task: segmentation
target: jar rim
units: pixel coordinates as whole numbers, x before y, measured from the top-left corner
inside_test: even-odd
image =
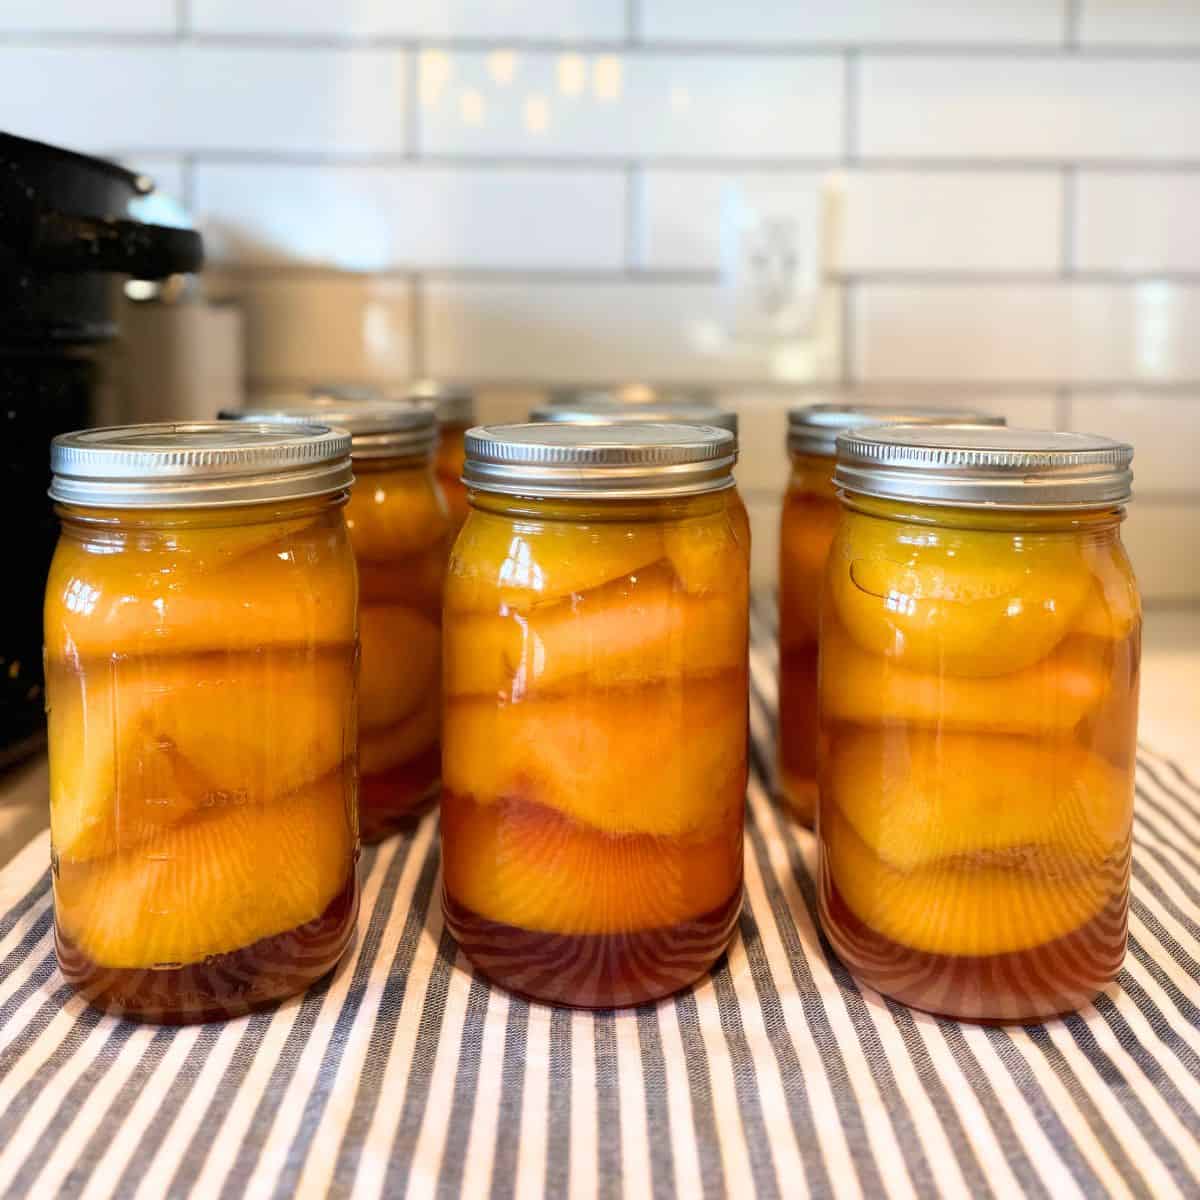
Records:
[[[624,499],[693,495],[733,487],[731,471],[737,457],[736,443],[730,431],[706,425],[618,422],[602,424],[532,423],[474,427],[466,432],[463,483],[469,488],[506,495]]]
[[[836,454],[838,434],[854,429],[888,424],[955,425],[961,424],[1002,426],[1007,423],[1005,417],[981,410],[932,405],[911,405],[900,400],[890,403],[858,403],[824,402],[798,406],[788,409],[788,448],[790,452],[832,457]]]
[[[314,421],[347,431],[351,436],[351,457],[358,459],[432,454],[437,442],[437,419],[431,404],[381,400],[337,400],[327,395],[285,396],[268,397],[246,408],[222,410],[219,414],[221,420],[283,425],[306,425]]]
[[[1095,434],[991,426],[936,426],[908,424],[868,427],[839,435],[833,481],[837,487],[866,496],[961,508],[1082,510],[1120,506],[1131,498],[1133,446]]]
[[[167,422],[97,428],[58,435],[51,443],[51,483],[48,494],[54,501],[81,507],[118,508],[170,508],[234,506],[314,497],[344,490],[353,483],[348,432],[313,422],[286,426],[255,422]]]
[[[727,430],[738,437],[738,416],[736,412],[709,404],[686,401],[672,402],[630,403],[598,395],[595,399],[582,399],[578,401],[541,404],[530,410],[530,421],[537,422],[570,423],[601,425],[619,421],[640,423],[709,425]]]

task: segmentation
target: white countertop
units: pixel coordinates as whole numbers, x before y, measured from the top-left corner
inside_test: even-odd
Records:
[[[1139,738],[1151,748],[1191,766],[1193,777],[1200,778],[1200,638],[1200,608],[1152,610],[1146,614]],[[7,863],[17,850],[48,823],[48,776],[44,757],[37,757],[0,776],[0,865]]]

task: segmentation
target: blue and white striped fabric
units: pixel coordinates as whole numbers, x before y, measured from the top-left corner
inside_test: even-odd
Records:
[[[1002,1195],[1200,1196],[1200,787],[1171,762],[1145,749],[1140,760],[1129,958],[1118,984],[1078,1016],[1023,1028],[979,1028],[917,1014],[856,986],[816,932],[813,841],[769,802],[764,776],[772,739],[774,681],[770,632],[761,614],[753,653],[755,762],[749,797],[746,906],[734,946],[711,978],[680,996],[627,1013],[573,1013],[514,1000],[471,974],[445,932],[437,901],[440,874],[435,820],[364,855],[364,913],[357,948],[336,977],[272,1013],[180,1030],[140,1026],[97,1015],[73,997],[55,970],[44,834],[0,874],[0,1195],[141,1196],[732,1197]]]

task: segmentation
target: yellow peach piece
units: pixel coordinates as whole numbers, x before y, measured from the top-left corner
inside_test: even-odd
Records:
[[[1074,743],[1006,736],[904,732],[851,731],[835,734],[826,753],[822,791],[868,849],[886,865],[902,874],[949,864],[964,870],[1006,870],[1034,878],[1100,872],[1125,858],[1131,834],[1132,792],[1130,777]]]
[[[354,752],[352,650],[315,655],[203,656],[90,664],[79,673],[51,669],[48,686],[51,748],[51,818],[54,843],[60,858],[80,861],[140,843],[150,831],[175,823],[199,809],[236,803],[265,803],[293,791],[332,770]]]
[[[436,697],[439,688],[440,632],[438,626],[423,616],[403,606],[361,606],[359,614],[361,650],[359,689],[359,730],[371,730],[397,723],[409,715],[431,694]]]
[[[827,623],[822,647],[821,710],[826,719],[866,723],[911,722],[948,730],[978,730],[996,733],[1060,734],[1070,730],[1102,704],[1112,687],[1114,667],[1112,644],[1091,637],[1069,637],[1041,661],[1004,675],[972,677],[940,675],[932,671],[907,670],[893,659],[868,654],[855,644],[835,622]]]
[[[339,518],[335,521],[310,522],[300,529],[232,557],[221,570],[191,569],[163,539],[129,541],[120,553],[91,553],[73,538],[61,538],[49,571],[45,611],[46,658],[58,662],[113,655],[179,654],[220,649],[228,651],[285,645],[334,644],[353,640],[355,633],[354,558]]]
[[[354,854],[354,833],[347,815],[349,779],[335,774],[281,804],[265,807],[249,804],[206,812],[175,826],[161,828],[139,846],[98,861],[63,866],[55,882],[56,912],[65,934],[98,966],[113,968],[140,968],[186,964],[246,947],[263,938],[286,932],[318,917],[346,884]]]
[[[959,956],[987,956],[1024,951],[1056,940],[1076,930],[1100,913],[1124,885],[1124,866],[1118,865],[1108,872],[1053,873],[1056,862],[1021,871],[1004,865],[975,864],[952,860],[908,873],[898,871],[879,860],[835,808],[822,809],[820,824],[825,851],[824,866],[842,899],[862,922],[891,941],[926,953]]]
[[[482,804],[519,799],[553,808],[597,829],[612,833],[682,834],[719,827],[744,800],[746,718],[743,675],[735,673],[721,679],[606,691],[498,705],[495,699],[451,699],[446,706],[443,733],[443,780],[447,789]]]
[[[388,563],[398,558],[416,555],[432,547],[445,546],[450,531],[450,520],[442,495],[421,471],[361,471],[356,467],[358,477],[345,510],[346,523],[356,556],[362,561]]]
[[[489,615],[455,614],[446,644],[445,682],[448,694],[519,697],[569,686],[612,687],[683,676],[696,677],[739,668],[746,659],[745,568],[739,577],[740,598],[727,594],[702,598],[684,593],[670,567],[661,562],[630,576],[590,590],[574,600],[565,600],[529,611]]]
[[[740,581],[746,570],[745,560],[749,543],[732,531],[732,511],[729,522],[708,516],[667,523],[662,531],[665,552],[684,590],[690,594],[702,595],[739,589]]]
[[[1073,625],[1093,579],[1073,535],[1025,535],[905,525],[850,514],[833,546],[830,573],[832,602],[844,627],[865,650],[891,658],[909,669],[963,676],[995,676],[1030,666],[1048,654]]]
[[[1076,632],[1118,641],[1130,636],[1141,617],[1140,597],[1128,560],[1119,542],[1106,542],[1099,545],[1085,544],[1084,553],[1094,572],[1093,584],[1074,627]]]
[[[454,900],[488,919],[527,930],[573,934],[622,933],[668,927],[709,913],[726,903],[741,881],[741,821],[736,821],[706,840],[682,839],[642,834],[608,834],[589,829],[553,811],[518,801],[482,805],[448,794],[441,805],[445,887]]]
[[[593,522],[589,524],[551,520],[522,522],[484,512],[473,512],[456,541],[446,581],[446,610],[496,613],[506,606],[522,610],[574,596],[629,575],[664,557],[662,530],[658,523]]]
[[[386,728],[364,731],[360,737],[358,752],[360,772],[365,776],[376,774],[413,759],[437,744],[441,725],[441,706],[439,697],[432,693],[419,708],[397,724]]]

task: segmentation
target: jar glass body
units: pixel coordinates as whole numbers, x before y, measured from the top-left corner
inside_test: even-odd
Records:
[[[850,969],[867,984],[914,1007],[957,1018],[1000,1022],[1038,1019],[1080,1008],[1116,976],[1124,955],[1128,900],[1141,619],[1137,587],[1119,535],[1120,512],[1050,513],[955,510],[848,496],[828,560],[821,620],[819,845],[821,917],[827,936]]]
[[[435,474],[448,506],[452,531],[457,534],[468,514],[469,506],[466,487],[461,481],[465,460],[464,436],[470,424],[464,423],[439,423],[439,439],[435,457]]]
[[[436,795],[440,769],[441,594],[450,534],[449,517],[427,455],[355,460],[355,481],[346,510],[346,520],[359,571],[359,624],[361,651],[359,698],[359,791],[362,840],[376,841],[402,824]]]
[[[95,1004],[123,1014],[172,1023],[234,1015],[303,989],[333,967],[353,937],[357,909],[356,686],[356,574],[339,497],[230,508],[122,511],[59,507],[63,527],[48,578],[44,617],[56,935],[62,973]]]
[[[726,491],[685,499],[636,501],[536,501],[472,494],[473,507],[452,555],[446,584],[442,825],[445,909],[450,928],[473,963],[498,983],[539,1000],[594,1007],[640,1003],[688,985],[703,974],[726,947],[740,910],[747,733],[748,553],[731,520]]]
[[[811,827],[816,811],[817,782],[818,710],[817,679],[820,599],[827,557],[840,515],[840,505],[831,479],[835,459],[826,456],[793,453],[791,473],[781,515],[779,586],[779,709],[777,759],[779,792],[795,818]]]

